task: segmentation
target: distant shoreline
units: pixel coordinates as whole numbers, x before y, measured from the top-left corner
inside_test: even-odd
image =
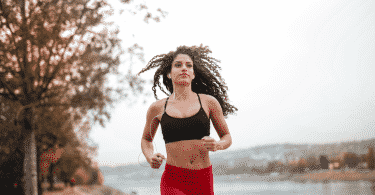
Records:
[[[329,170],[327,171],[319,171],[307,173],[299,174],[284,173],[266,174],[249,174],[245,173],[243,174],[221,175],[214,176],[214,181],[216,178],[216,182],[259,182],[289,182],[304,183],[308,182],[315,183],[325,183],[333,181],[369,181],[375,184],[375,171],[370,171],[363,173],[361,173],[355,170],[349,170],[345,171],[341,170]],[[60,191],[49,192],[44,192],[43,195],[63,195],[67,194],[74,195],[101,195],[108,194],[108,195],[115,194],[128,195],[130,194],[121,191],[109,186],[105,185],[94,185],[90,186],[86,185],[78,185],[74,187],[70,187],[66,188],[63,183],[59,183],[54,186],[61,189]]]
[[[364,180],[368,181],[375,178],[375,171],[371,171],[367,169],[363,170],[358,170],[351,169],[347,170],[325,170],[313,171],[305,173],[295,173],[293,174],[288,172],[282,173],[267,173],[263,174],[249,173],[236,174],[226,175],[213,175],[214,179],[218,181],[232,182],[233,181],[252,181],[257,182],[262,181],[266,182],[283,181],[292,181],[301,183],[305,183],[307,181],[316,182],[339,181],[355,181]],[[137,180],[145,181],[152,180],[161,180],[161,174],[159,173],[152,177],[146,176],[140,176]],[[128,177],[124,176],[119,176],[122,181],[131,180],[133,178],[129,175]]]
[[[303,181],[301,182],[307,181],[318,182],[339,181],[361,181],[359,180],[366,181],[372,181],[372,183],[375,179],[375,171],[369,171],[366,173],[361,173],[355,170],[339,171],[331,171],[330,169],[330,171],[314,173],[308,173],[301,176],[294,177],[295,181]]]
[[[334,170],[336,171],[329,170],[322,172],[323,171],[298,174],[284,173],[277,173],[277,175],[265,174],[259,174],[261,175],[253,174],[239,174],[227,175],[213,176],[216,177],[218,181],[232,182],[241,181],[267,182],[287,181],[291,181],[299,183],[313,182],[316,183],[316,182],[323,183],[331,181],[368,181],[375,182],[375,171],[369,171],[366,173],[361,173],[354,170],[342,171]]]

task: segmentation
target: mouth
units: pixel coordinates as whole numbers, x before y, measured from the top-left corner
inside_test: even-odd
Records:
[[[184,73],[184,74],[179,75],[181,76],[188,76],[188,75]]]

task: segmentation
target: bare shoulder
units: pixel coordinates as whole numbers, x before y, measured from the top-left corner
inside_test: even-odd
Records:
[[[206,104],[209,110],[210,114],[210,116],[212,111],[220,113],[222,113],[222,109],[220,104],[218,100],[213,96],[208,94],[202,94],[202,102],[203,100]]]
[[[156,110],[161,111],[163,108],[167,98],[162,98],[164,99],[157,100],[154,102],[153,103],[151,106],[155,109],[158,109]]]
[[[207,94],[200,94],[201,97],[203,101],[207,103],[208,105],[212,105],[213,103],[217,102],[216,98],[214,96]]]
[[[152,120],[156,117],[160,120],[161,120],[161,114],[162,114],[164,110],[163,103],[164,102],[166,101],[166,98],[163,99],[154,101],[149,107],[147,113],[147,120],[151,121]]]

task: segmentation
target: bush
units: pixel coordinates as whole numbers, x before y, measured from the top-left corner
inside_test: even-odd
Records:
[[[371,170],[374,170],[375,168],[375,161],[374,152],[373,148],[369,148],[368,150],[367,159],[368,168]]]
[[[354,153],[345,153],[344,157],[344,161],[345,165],[346,165],[350,168],[354,168],[359,164],[360,160],[360,158]]]

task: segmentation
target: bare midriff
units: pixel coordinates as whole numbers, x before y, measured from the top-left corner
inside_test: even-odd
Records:
[[[183,141],[179,141],[166,144],[167,158],[167,164],[178,167],[196,170],[206,168],[211,166],[209,155],[209,151],[206,150],[203,146],[203,141],[199,140],[185,140]]]

